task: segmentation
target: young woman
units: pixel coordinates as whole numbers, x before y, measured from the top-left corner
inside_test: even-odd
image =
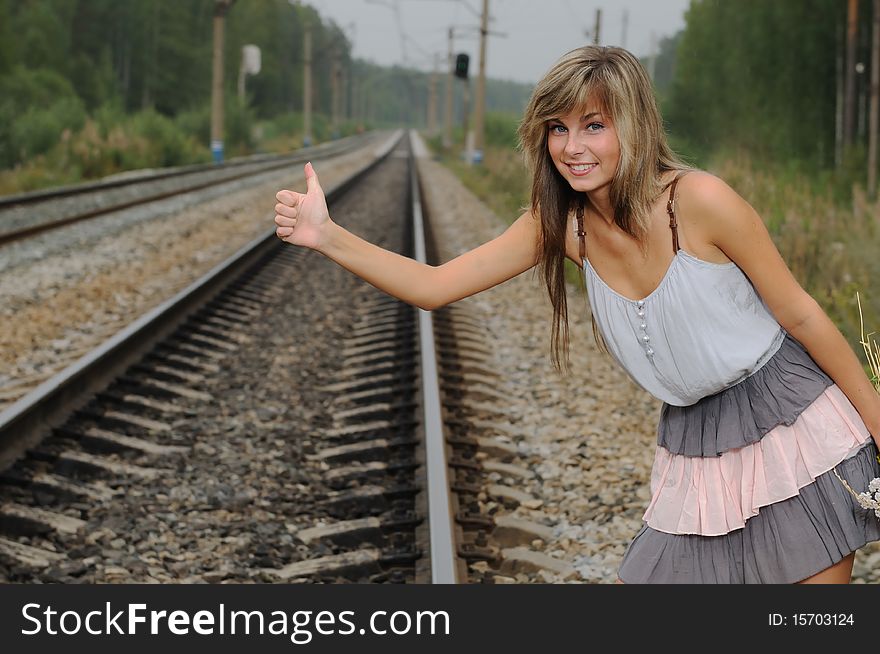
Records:
[[[845,339],[813,299],[800,288],[780,256],[757,213],[722,180],[684,165],[668,147],[649,78],[636,58],[620,48],[589,46],[566,53],[537,85],[519,129],[521,145],[533,177],[530,208],[500,236],[440,266],[427,266],[367,243],[331,222],[315,171],[306,165],[307,193],[279,191],[275,233],[286,242],[316,249],[373,285],[410,304],[430,311],[494,286],[538,264],[553,306],[552,335],[554,363],[566,362],[568,330],[563,266],[566,256],[584,270],[597,340],[636,382],[663,402],[645,523],[627,549],[618,574],[623,583],[849,583],[855,550],[880,538],[880,519],[851,498],[838,476],[860,491],[880,472],[880,400]]]

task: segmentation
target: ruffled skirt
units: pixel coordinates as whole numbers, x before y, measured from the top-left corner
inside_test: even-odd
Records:
[[[795,339],[787,335],[781,347],[756,373],[734,386],[687,407],[664,405],[658,430],[658,442],[651,478],[652,499],[642,519],[646,521],[625,552],[618,576],[625,583],[795,583],[829,567],[869,542],[880,540],[880,519],[859,505],[835,475],[834,470],[858,492],[865,490],[871,478],[880,477],[877,447],[852,404]]]

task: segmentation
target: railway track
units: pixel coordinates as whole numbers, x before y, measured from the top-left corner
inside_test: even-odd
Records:
[[[480,319],[452,307],[430,315],[383,295],[314,253],[283,245],[270,233],[245,247],[237,255],[0,414],[0,440],[4,471],[0,477],[0,579],[7,581],[348,581],[453,583],[474,580],[473,563],[498,561],[498,549],[491,541],[493,519],[480,507],[485,488],[480,461],[488,449],[504,457],[505,444],[473,435],[481,430],[474,418],[503,420],[503,411],[490,405],[504,400],[486,363],[488,346],[482,342]],[[422,233],[415,168],[403,140],[376,164],[338,187],[328,197],[337,219],[382,245],[410,255],[430,257],[430,244],[411,246],[412,235]]]
[[[197,191],[178,179],[174,197],[147,202],[133,209],[114,211],[87,221],[64,225],[0,246],[0,295],[6,296],[1,318],[8,325],[0,339],[0,412],[54,374],[85,355],[104,340],[126,327],[128,323],[195,279],[263,231],[266,222],[250,208],[265,206],[259,199],[271,197],[272,189],[287,183],[288,169],[258,172],[245,166],[250,177]],[[373,158],[390,133],[332,143],[337,156],[329,157],[317,148],[310,152],[332,181],[350,173]],[[64,215],[64,211],[100,205],[109,211],[115,201],[103,195],[102,184],[92,184],[87,194],[79,187],[62,191],[68,208],[51,209],[55,192],[34,193],[43,204],[38,207],[18,206],[31,221],[46,220],[46,216]],[[117,190],[144,200],[151,195],[135,184]],[[200,172],[202,180],[211,175],[229,176],[226,170]],[[209,239],[206,228],[211,226],[222,239]],[[9,223],[0,215],[0,226]],[[297,164],[293,169],[294,174],[302,168]]]
[[[68,225],[111,213],[240,180],[273,171],[286,169],[314,158],[343,154],[361,146],[376,135],[368,134],[354,136],[281,155],[258,155],[237,159],[221,164],[201,164],[119,175],[111,179],[0,197],[0,246]]]

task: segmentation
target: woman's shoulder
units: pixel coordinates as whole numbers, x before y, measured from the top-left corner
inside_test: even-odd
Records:
[[[697,256],[715,262],[723,262],[728,259],[716,246],[727,237],[739,231],[754,212],[748,204],[732,187],[719,177],[708,172],[700,170],[691,170],[679,178],[675,193],[674,210],[679,223]]]
[[[696,169],[690,169],[677,173],[678,181],[675,191],[676,201],[686,199],[687,203],[711,212],[721,208],[724,203],[743,201],[738,193],[721,178],[704,170]]]

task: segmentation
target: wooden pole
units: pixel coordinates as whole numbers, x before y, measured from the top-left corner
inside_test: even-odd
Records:
[[[224,113],[223,71],[224,29],[225,15],[235,0],[215,0],[213,19],[213,45],[211,113],[211,149],[214,162],[219,163],[223,161]]]
[[[453,98],[454,64],[453,44],[454,30],[451,26],[448,31],[448,69],[446,82],[444,122],[443,144],[444,150],[448,151],[452,145],[452,128]]]
[[[436,119],[437,81],[438,55],[434,55],[434,63],[429,83],[429,94],[427,112],[427,128],[429,136],[434,136],[436,129]]]
[[[474,111],[474,150],[469,160],[473,163],[481,163],[483,159],[484,143],[485,86],[486,82],[486,50],[488,34],[489,0],[483,0],[483,11],[481,19],[480,36],[480,49],[479,72],[477,81]]]
[[[304,65],[303,81],[304,79],[303,106],[303,145],[307,147],[311,146],[313,138],[312,135],[312,37],[310,20],[306,16],[304,27],[304,53],[303,57]]]
[[[331,78],[331,126],[332,138],[337,139],[340,135],[340,79],[341,75],[340,58],[338,50],[334,46],[332,55]]]
[[[843,26],[838,23],[836,38],[835,77],[836,90],[835,101],[835,136],[834,163],[836,168],[840,168],[843,160],[843,141],[844,87],[844,61],[843,50],[846,48],[840,48],[845,37],[845,30]]]
[[[844,151],[848,150],[853,145],[855,127],[856,93],[855,75],[857,35],[858,0],[848,0],[847,34],[846,43],[844,104],[843,129],[843,135]]]
[[[880,0],[874,0],[873,9],[873,26],[871,58],[870,67],[871,71],[870,86],[870,103],[868,125],[868,194],[871,199],[877,200],[877,178],[878,132],[880,120]]]

